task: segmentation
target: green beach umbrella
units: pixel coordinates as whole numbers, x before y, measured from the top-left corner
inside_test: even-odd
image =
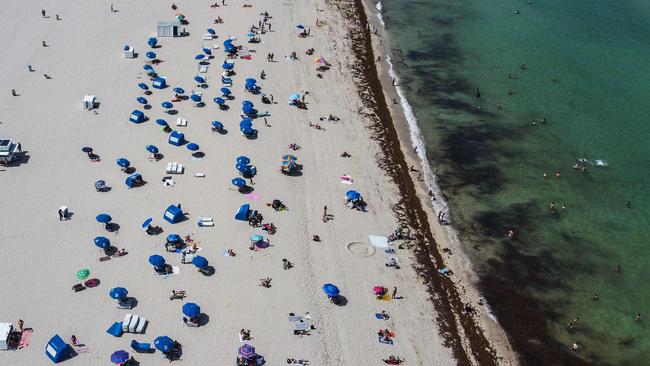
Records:
[[[86,279],[90,275],[90,271],[87,269],[82,269],[78,271],[76,275],[77,279],[82,280]]]

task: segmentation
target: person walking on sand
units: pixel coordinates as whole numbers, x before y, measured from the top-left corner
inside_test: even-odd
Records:
[[[63,221],[64,217],[64,215],[63,210],[59,209],[58,212],[60,222],[61,221]]]
[[[325,223],[328,221],[327,218],[327,206],[324,206],[323,211],[322,221]]]
[[[21,319],[18,320],[18,325],[19,331],[21,331],[22,333],[24,325],[24,321]]]
[[[397,287],[394,287],[392,291],[392,297],[393,299],[397,299]]]
[[[41,13],[43,18],[47,17],[46,16],[46,12],[43,8],[41,11]]]

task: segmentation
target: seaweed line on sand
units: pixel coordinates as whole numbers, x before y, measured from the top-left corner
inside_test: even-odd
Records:
[[[350,66],[357,82],[359,95],[369,111],[366,116],[375,123],[370,127],[372,138],[379,143],[381,153],[378,159],[379,166],[395,181],[401,197],[393,210],[401,224],[411,228],[411,233],[416,239],[417,244],[413,249],[417,263],[415,267],[425,285],[436,310],[439,333],[445,341],[445,345],[451,349],[459,364],[464,365],[473,364],[472,360],[481,365],[498,365],[498,358],[495,351],[474,319],[467,316],[461,316],[464,304],[455,285],[451,279],[438,275],[437,268],[442,267],[443,259],[438,249],[430,228],[428,218],[417,195],[414,184],[410,177],[407,164],[400,145],[395,127],[383,93],[377,70],[374,64],[374,58],[366,14],[361,0],[327,1],[337,9],[347,21],[352,50],[357,59]],[[471,357],[463,346],[464,342],[470,349]],[[461,330],[466,339],[466,343],[461,340]]]

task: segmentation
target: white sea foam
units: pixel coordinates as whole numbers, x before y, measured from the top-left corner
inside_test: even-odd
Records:
[[[386,26],[385,25],[382,14],[383,5],[382,5],[381,1],[380,1],[376,3],[375,7],[377,10],[377,16],[382,26]]]

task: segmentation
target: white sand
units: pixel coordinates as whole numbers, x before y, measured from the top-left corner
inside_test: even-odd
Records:
[[[131,338],[151,343],[158,335],[167,335],[184,345],[182,363],[190,365],[231,365],[237,355],[239,328],[252,330],[253,344],[270,365],[282,365],[287,357],[309,359],[312,365],[364,365],[381,363],[380,359],[392,354],[405,358],[409,365],[452,364],[453,360],[437,334],[434,310],[410,265],[408,252],[399,251],[402,270],[386,269],[382,252],[367,258],[353,256],[344,249],[349,242],[367,242],[369,234],[389,234],[396,226],[390,207],[396,202],[395,187],[375,164],[376,145],[367,138],[366,121],[356,113],[360,103],[343,63],[345,42],[339,41],[337,50],[330,40],[343,38],[338,15],[327,10],[321,1],[269,2],[243,9],[240,2],[228,1],[229,6],[210,10],[208,1],[176,2],[188,19],[189,38],[158,38],[162,47],[155,51],[164,62],[155,68],[174,85],[191,91],[196,70],[195,54],[200,53],[206,27],[216,28],[220,38],[208,44],[221,44],[228,33],[243,42],[251,24],[257,24],[260,11],[269,10],[274,31],[262,36],[263,43],[250,46],[254,60],[236,60],[235,97],[228,112],[218,111],[211,98],[217,97],[223,52],[217,49],[208,72],[209,89],[203,90],[207,106],[195,109],[189,101],[176,104],[181,116],[188,119],[189,125],[181,129],[190,141],[198,143],[206,156],[202,161],[192,161],[188,150],[171,146],[153,121],[162,117],[171,123],[175,118],[163,114],[159,103],[172,97],[171,87],[147,97],[154,109],[145,112],[152,120],[138,126],[127,121],[131,111],[137,107],[138,82],[148,82],[142,71],[147,38],[154,33],[157,20],[171,20],[174,14],[167,2],[149,0],[114,3],[119,12],[110,14],[108,1],[78,1],[0,2],[0,11],[9,27],[0,36],[3,49],[0,73],[0,135],[20,140],[30,159],[27,163],[0,171],[2,254],[0,300],[0,321],[22,320],[35,331],[29,348],[0,354],[0,364],[50,365],[43,351],[47,340],[55,333],[67,338],[74,333],[89,349],[65,364],[75,365],[108,364],[112,351],[129,348]],[[114,286],[123,286],[140,302],[132,312],[151,320],[145,334],[114,338],[104,331],[128,311],[117,309],[107,293]],[[164,252],[164,237],[169,233],[193,234],[216,273],[212,278],[200,275],[191,264],[181,265],[179,255]],[[271,239],[273,246],[257,253],[248,251],[248,236],[262,232],[232,218],[240,204],[248,202],[280,229]],[[254,188],[262,199],[250,202],[231,188],[230,180],[236,176],[234,157],[246,154],[259,169]],[[260,132],[258,140],[245,140],[238,131],[241,100],[250,98],[259,110],[270,110],[269,129],[260,118],[253,124]],[[169,301],[170,289],[184,289],[211,319],[205,327],[188,328],[181,321],[182,300]],[[295,153],[304,167],[302,177],[288,177],[279,173],[279,160],[293,141],[304,147]],[[293,336],[287,313],[310,311],[317,329],[308,337]],[[114,163],[118,157],[127,157],[149,184],[128,191],[123,182],[126,176]],[[127,248],[128,256],[100,263],[97,259],[103,255],[93,244],[94,236],[106,235],[117,248]],[[155,276],[146,259],[152,254],[162,254],[172,266],[180,266],[180,274],[165,279]],[[102,285],[76,294],[70,290],[79,268],[89,268]],[[268,107],[242,89],[246,77],[256,77],[264,92],[273,94],[277,104]],[[349,210],[343,205],[343,193],[350,188],[360,191],[370,205],[367,213]],[[173,177],[177,185],[166,189],[160,181],[168,161],[179,161],[188,167],[185,175]],[[166,206],[180,202],[191,220],[172,226],[161,219]],[[404,300],[377,302],[370,290],[376,285],[397,286]],[[320,288],[326,281],[337,284],[349,303],[341,307],[330,304]],[[286,104],[289,94],[308,90],[309,111],[300,111]],[[97,115],[81,109],[81,99],[84,93],[95,93],[102,102]],[[106,233],[94,216],[107,211],[121,227],[118,233]],[[139,224],[149,216],[166,231],[162,236],[146,236]],[[387,326],[397,333],[395,346],[378,344],[376,331]],[[313,59],[322,55],[335,66],[318,80]],[[337,123],[322,122],[325,132],[306,126],[331,112],[342,119]],[[166,158],[159,162],[148,162],[147,144],[157,144]],[[135,46],[141,57],[131,60],[122,58],[121,49],[125,41]],[[79,149],[87,144],[103,157],[101,163],[91,163]],[[209,132],[210,120],[221,120],[230,132],[226,136]],[[290,211],[277,213],[264,205],[276,197],[286,203]],[[66,204],[74,214],[70,222],[58,222],[56,210]],[[168,364],[157,354],[134,356],[143,364]],[[92,184],[102,178],[114,188],[110,193],[96,193]],[[197,216],[214,217],[215,228],[196,228]],[[299,39],[294,26],[299,23],[311,28],[311,38]],[[386,309],[393,317],[388,324],[375,319],[373,313]],[[336,219],[326,224],[320,221],[324,204]],[[295,49],[302,60],[288,63],[282,57]],[[273,277],[271,289],[260,288],[258,278]],[[339,182],[342,173],[355,178],[352,187]],[[284,272],[281,258],[295,262],[295,268]],[[238,252],[234,259],[220,256],[229,247]],[[277,63],[266,63],[266,53],[274,52]],[[317,48],[314,57],[303,54],[308,47]],[[315,27],[316,18],[327,21],[327,26]],[[338,157],[344,150],[353,155],[349,160]],[[211,25],[217,14],[226,24]],[[40,17],[40,8],[47,9],[50,19]],[[258,79],[262,68],[269,74],[267,80]],[[311,242],[312,234],[319,234],[323,242]],[[205,172],[206,178],[192,178],[194,172]],[[32,64],[36,72],[27,73],[26,64]],[[12,87],[21,96],[10,97]],[[40,47],[44,39],[51,47]],[[63,21],[53,19],[58,12]]]

